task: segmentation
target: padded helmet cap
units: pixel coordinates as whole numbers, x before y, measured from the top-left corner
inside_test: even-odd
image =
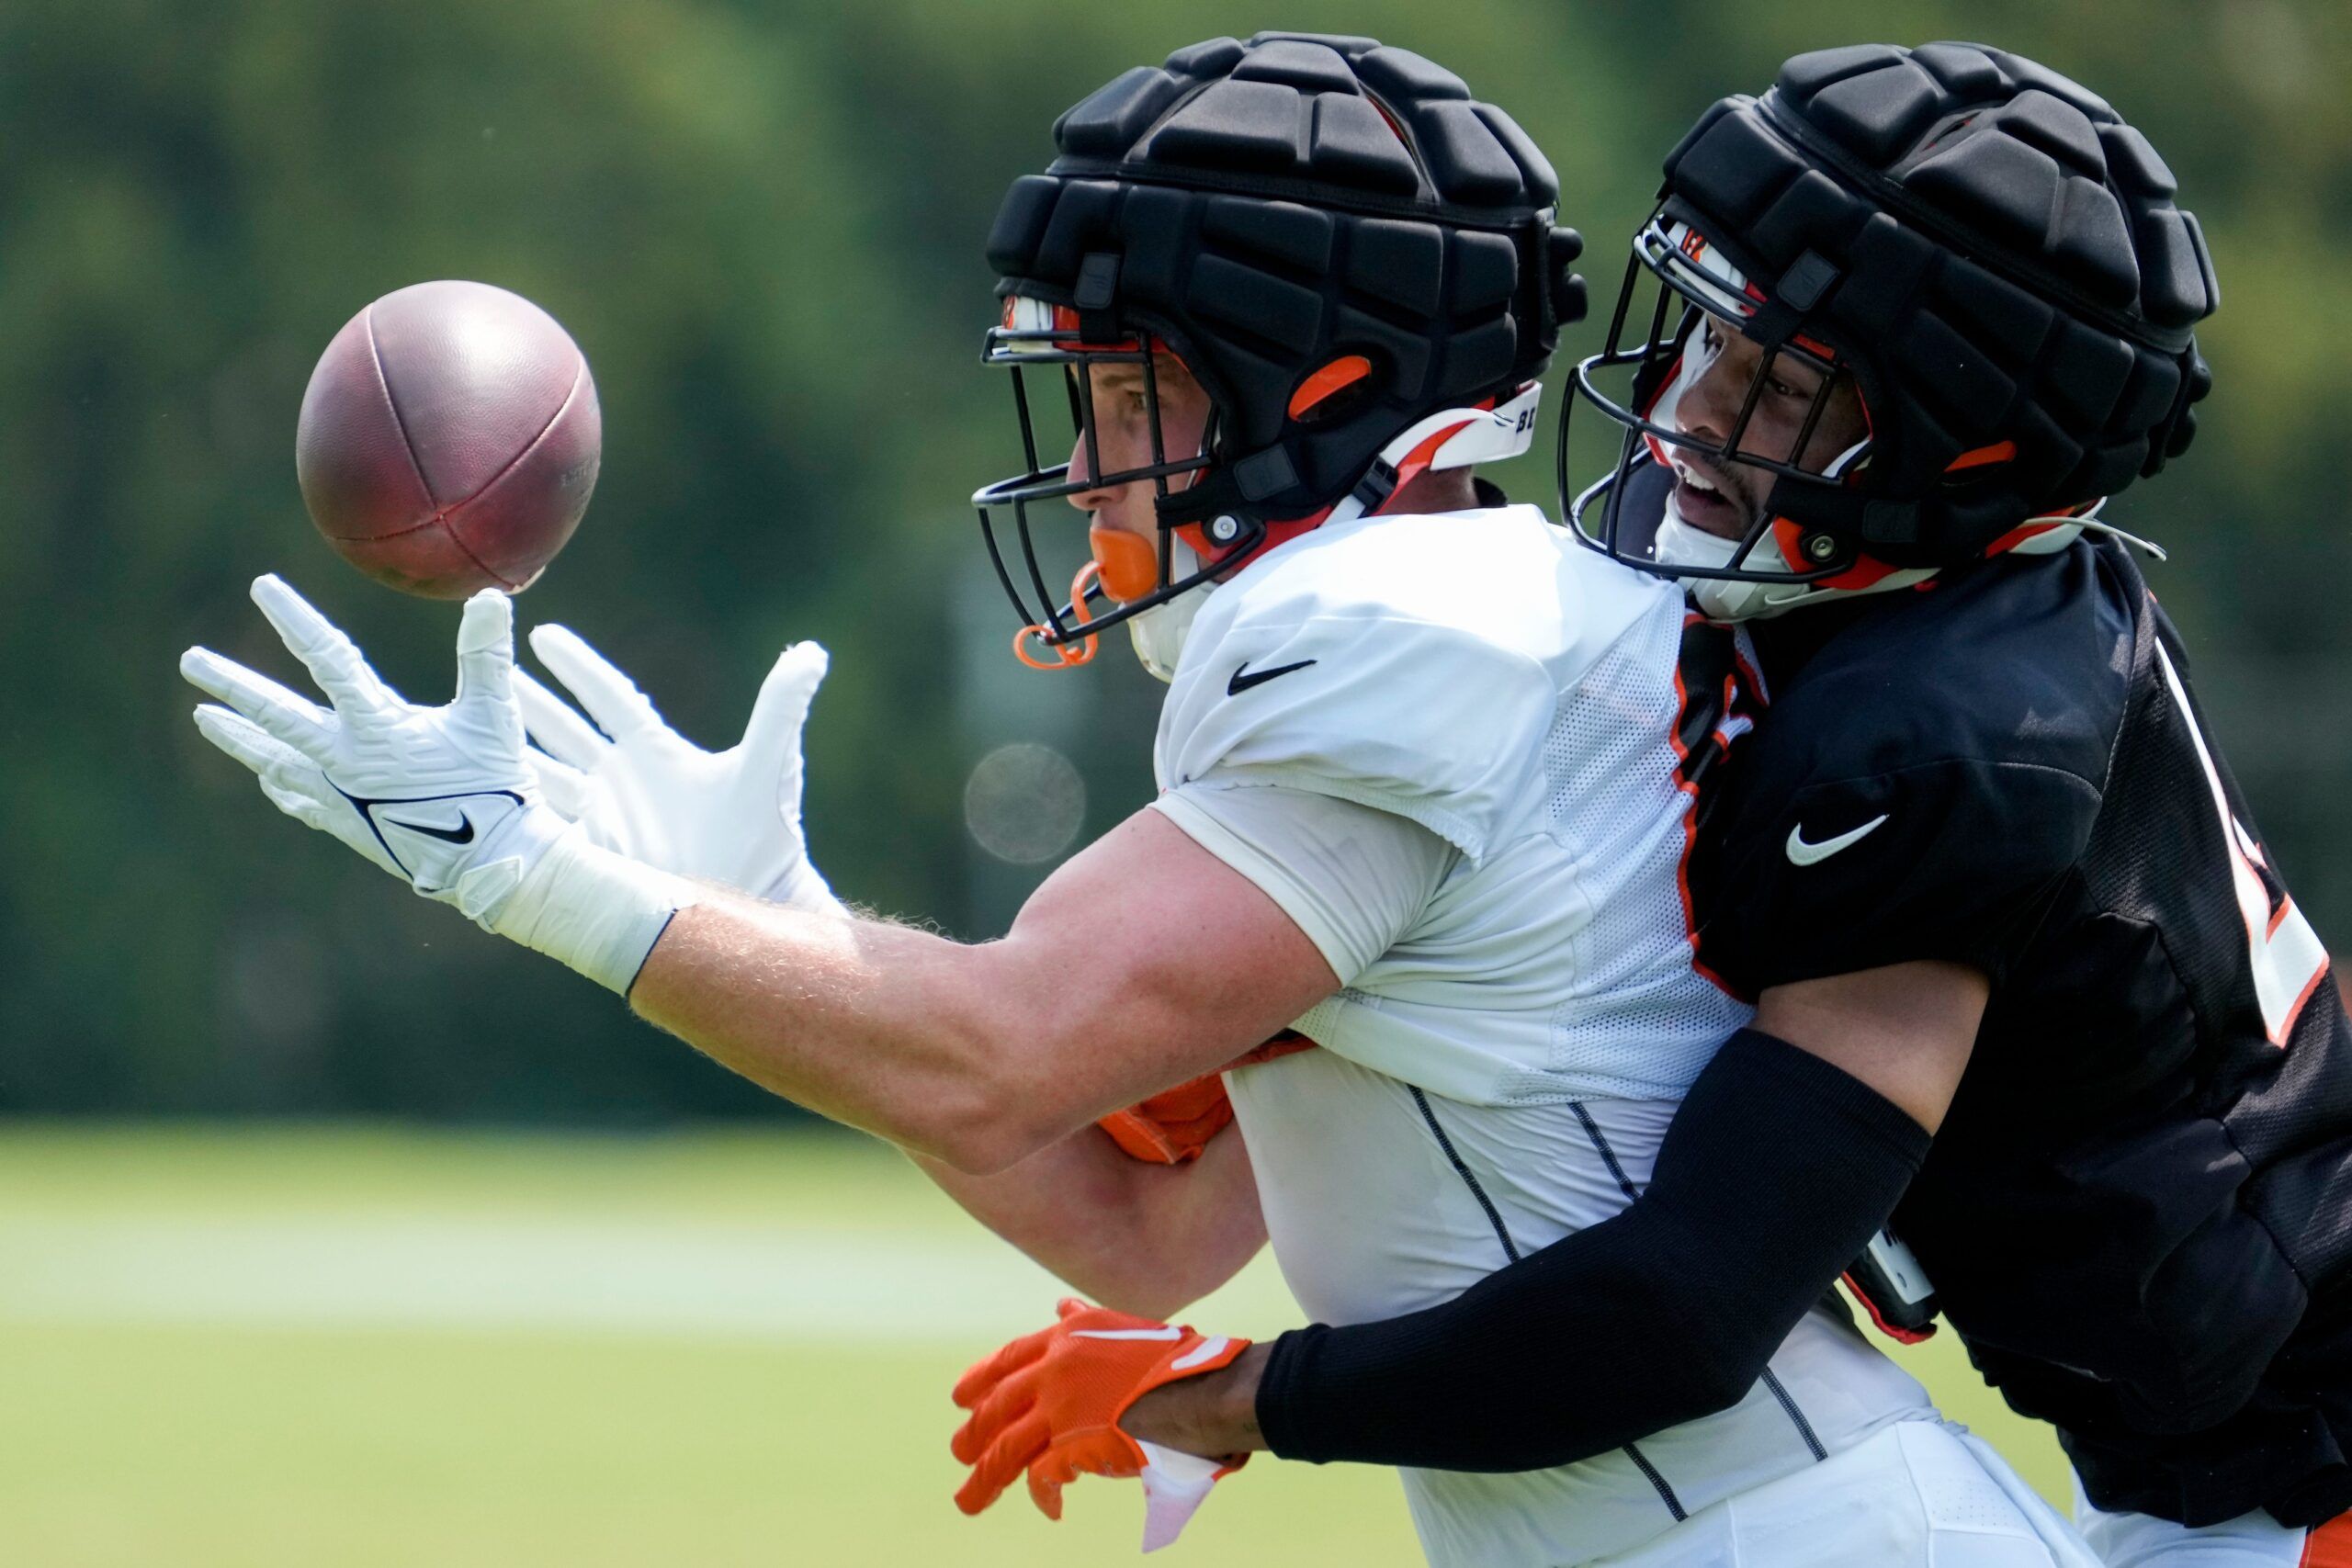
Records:
[[[1163,519],[1185,523],[1231,512],[1261,519],[1303,517],[1335,503],[1363,479],[1385,444],[1430,412],[1506,396],[1546,369],[1562,322],[1581,317],[1582,286],[1568,269],[1577,247],[1552,220],[1558,182],[1550,165],[1507,114],[1475,99],[1460,78],[1415,53],[1358,37],[1264,32],[1245,42],[1214,39],[1121,74],[1064,113],[1054,129],[1058,155],[1046,172],[1013,183],[987,243],[1000,293],[1076,309],[1085,342],[1157,339],[1182,358],[1217,406],[1216,464],[1201,481],[1162,502]],[[1300,419],[1302,391],[1358,358],[1348,399]]]
[[[1706,235],[1772,303],[1747,325],[1772,347],[1798,334],[1831,346],[1856,378],[1870,412],[1873,449],[1857,497],[1776,489],[1792,519],[1851,539],[1871,515],[1863,541],[1880,557],[1911,566],[1973,560],[2025,521],[2112,494],[2186,448],[2195,429],[2191,405],[2211,387],[2192,331],[2220,303],[2211,259],[2194,216],[2175,205],[2176,181],[2145,138],[2103,99],[2046,66],[1985,45],[1939,42],[1916,49],[1865,44],[1792,58],[1763,98],[1732,97],[1714,106],[1668,159],[1661,216]]]

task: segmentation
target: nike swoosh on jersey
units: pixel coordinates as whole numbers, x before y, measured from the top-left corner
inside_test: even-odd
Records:
[[[1310,659],[1293,663],[1256,671],[1248,671],[1248,660],[1236,668],[1229,678],[1226,694],[1234,695],[1266,682],[1317,663],[1317,660]]]
[[[1854,829],[1832,838],[1816,842],[1804,840],[1801,823],[1792,827],[1786,843],[1787,858],[1799,867],[1815,864],[1854,844],[1888,820],[1888,814],[1883,814]]]

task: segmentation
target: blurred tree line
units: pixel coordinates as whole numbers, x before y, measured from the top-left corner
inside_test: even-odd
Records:
[[[454,610],[387,594],[343,569],[312,536],[293,487],[290,436],[310,363],[341,322],[374,296],[424,277],[481,277],[538,299],[589,352],[606,412],[604,478],[582,533],[521,609],[575,626],[616,658],[697,739],[727,743],[777,648],[813,636],[835,653],[810,732],[808,821],[817,859],[845,896],[971,937],[996,931],[1046,866],[998,863],[967,832],[965,783],[980,756],[1009,739],[1050,744],[1076,761],[1091,837],[1146,799],[1155,689],[1121,656],[1062,677],[1019,671],[964,496],[1017,462],[1007,389],[976,361],[991,299],[979,244],[1004,186],[1048,158],[1051,118],[1102,81],[1196,39],[1270,26],[1372,34],[1437,57],[1520,118],[1556,163],[1603,309],[1665,150],[1713,96],[1763,86],[1787,53],[1843,42],[1973,37],[2034,55],[2088,82],[2151,133],[2212,238],[2225,303],[2204,337],[2219,382],[2190,457],[2109,513],[2174,549],[2152,579],[2192,638],[2211,716],[2322,933],[2352,943],[2352,849],[2338,806],[2352,788],[2352,637],[2334,600],[2352,573],[2352,530],[2342,525],[2352,282],[2352,15],[2325,0],[1883,0],[1866,8],[1816,0],[1496,0],[1449,7],[1382,0],[1136,7],[1052,1],[507,0],[20,0],[0,11],[0,1111],[388,1112],[508,1120],[760,1112],[773,1103],[637,1023],[606,994],[401,892],[338,846],[283,820],[193,734],[174,660],[193,640],[290,672],[243,592],[255,571],[277,569],[319,599],[412,694],[446,690]],[[1550,501],[1549,472],[1533,458],[1496,476],[1522,498]]]

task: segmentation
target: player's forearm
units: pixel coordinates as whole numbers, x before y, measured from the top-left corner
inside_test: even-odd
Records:
[[[1119,1149],[1107,1135],[1091,1125],[998,1173],[974,1176],[918,1154],[916,1162],[974,1217],[1081,1292],[1105,1306],[1150,1317],[1169,1317],[1230,1279],[1264,1245],[1265,1232],[1246,1147],[1238,1133],[1215,1139],[1197,1161],[1171,1166],[1137,1161]]]
[[[628,995],[635,1010],[739,1074],[797,1103],[958,1168],[986,1169],[1011,1163],[1086,1121],[1069,1084],[1057,1086],[1044,1047],[1056,1029],[1020,968],[991,952],[905,927],[794,910],[715,893],[679,912],[654,947]]]
[[[1185,1453],[1212,1458],[1248,1453],[1268,1448],[1257,1414],[1258,1393],[1273,1347],[1270,1344],[1251,1345],[1228,1366],[1152,1390],[1136,1402],[1120,1419],[1118,1426],[1131,1437]]]
[[[1275,1341],[1254,1395],[1267,1446],[1286,1457],[1486,1472],[1532,1470],[1579,1461],[1727,1406],[1747,1394],[1784,1337],[1890,1213],[1926,1153],[1928,1134],[1900,1109],[1836,1067],[1771,1038],[1743,1031],[1699,1077],[1661,1145],[1648,1190],[1624,1211],[1489,1276],[1452,1302],[1385,1322],[1295,1331]],[[1139,1419],[1159,1418],[1138,1401]]]
[[[1114,1111],[1219,1067],[1301,1014],[1338,986],[1328,962],[1275,903],[1152,810],[1143,810],[1065,863],[1029,899],[1003,940],[969,946],[909,929],[762,905],[712,889],[675,914],[636,974],[629,998],[643,1015],[773,1091],[967,1171],[1001,1170]]]

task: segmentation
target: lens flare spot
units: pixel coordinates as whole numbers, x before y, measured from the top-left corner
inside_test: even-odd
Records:
[[[1085,783],[1069,759],[1053,747],[1032,743],[1013,743],[991,750],[976,764],[967,781],[964,798],[966,823],[974,840],[991,856],[1014,864],[1033,864],[1054,860],[1068,850],[1082,826],[1086,806]]]

